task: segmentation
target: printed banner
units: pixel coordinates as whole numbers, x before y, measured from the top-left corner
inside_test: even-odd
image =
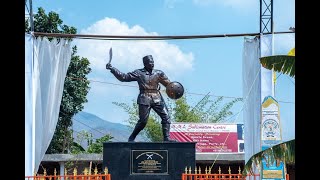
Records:
[[[271,96],[266,96],[268,97],[265,97],[262,103],[262,107],[261,114],[262,112],[261,121],[261,147],[262,151],[276,145],[281,143],[282,141],[280,123],[279,106],[277,101]],[[284,167],[282,160],[276,163],[276,161],[272,164],[268,164],[266,160],[270,157],[264,155],[264,158],[262,158],[262,173],[261,171],[262,180],[285,180]]]
[[[180,141],[178,142],[196,142],[196,152],[207,153],[240,153],[238,152],[244,153],[243,124],[228,124],[206,123],[171,123],[170,138]]]
[[[282,139],[281,138],[280,117],[279,112],[279,106],[276,100],[271,96],[267,96],[262,103],[262,111],[261,109],[262,114],[261,119],[262,117],[261,128],[261,142],[262,150],[264,150],[277,144],[281,143]]]
[[[238,140],[238,153],[244,153],[244,124],[237,124],[237,128]]]
[[[274,163],[272,164],[268,164],[264,158],[262,160],[262,180],[285,180],[284,163],[285,162],[279,161],[281,162],[274,161]]]

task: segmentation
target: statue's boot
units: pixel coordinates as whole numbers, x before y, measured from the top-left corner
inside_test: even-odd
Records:
[[[129,142],[134,142],[134,141],[136,137],[139,133],[144,127],[144,125],[140,123],[137,123],[131,135],[129,136],[128,141]]]
[[[178,141],[171,139],[170,138],[170,133],[169,135],[170,131],[170,124],[162,124],[163,139],[164,142],[178,142]]]

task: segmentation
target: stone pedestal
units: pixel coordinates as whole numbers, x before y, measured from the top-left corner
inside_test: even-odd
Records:
[[[103,168],[108,167],[112,180],[181,180],[182,173],[184,173],[186,167],[194,169],[196,164],[195,159],[195,142],[161,142],[157,143],[147,142],[107,142],[103,144]]]

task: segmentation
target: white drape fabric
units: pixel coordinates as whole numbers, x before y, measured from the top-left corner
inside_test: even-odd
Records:
[[[50,42],[46,37],[42,38],[35,38],[30,35],[26,35],[26,65],[31,64],[31,68],[28,69],[28,79],[26,76],[26,92],[25,103],[26,107],[25,112],[26,131],[25,144],[26,142],[25,150],[26,160],[25,164],[26,170],[25,175],[32,175],[37,171],[41,161],[44,156],[47,149],[53,136],[56,126],[58,120],[59,110],[61,102],[65,78],[71,58],[71,49],[70,44],[65,40],[61,40],[59,43],[56,38]]]
[[[33,109],[32,90],[32,81],[33,53],[33,37],[30,35],[25,35],[25,175],[33,175],[34,163],[34,132],[33,134],[34,129],[33,116],[34,114]]]
[[[261,86],[261,77],[260,79],[261,70],[260,72],[261,66],[259,61],[260,53],[260,39],[256,37],[252,39],[248,38],[244,38],[243,56],[242,69],[243,85],[242,90],[243,88],[243,96],[245,101],[243,109],[244,131],[245,137],[244,141],[245,149],[245,164],[251,157],[251,156],[260,151],[260,114],[261,90],[260,92]]]
[[[264,96],[273,95],[273,86],[272,71],[264,68],[261,65],[259,58],[263,56],[271,55],[272,51],[273,43],[269,36],[260,36],[260,38],[256,37],[252,39],[245,38],[244,42],[243,55],[243,63],[242,67],[243,73],[243,97],[245,97],[243,112],[245,139],[244,138],[245,150],[245,163],[255,154],[261,151],[261,105]],[[254,165],[253,168],[253,172],[258,174],[258,171]],[[254,177],[247,177],[246,180],[250,180]]]

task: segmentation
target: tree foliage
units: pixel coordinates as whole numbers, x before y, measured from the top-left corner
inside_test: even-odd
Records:
[[[35,32],[52,33],[59,33],[72,34],[76,34],[77,31],[75,27],[70,26],[63,24],[63,21],[62,21],[57,13],[52,11],[47,14],[46,14],[44,9],[41,6],[40,8],[39,6],[38,11],[35,15],[34,13],[34,30]],[[28,20],[26,20],[25,25],[25,30],[26,32],[30,32],[31,30],[31,28],[28,22]]]
[[[146,141],[157,142],[162,141],[163,138],[161,130],[161,124],[158,120],[157,122],[158,119],[153,111],[151,111],[150,114],[147,125],[141,133],[146,137],[147,137]],[[138,111],[138,107],[137,103],[133,100],[132,101],[130,104],[115,102],[111,102],[114,104],[124,109],[125,112],[129,114],[128,122],[131,128],[134,128],[135,125],[139,119]]]
[[[77,51],[77,47],[75,45],[72,49],[72,54],[70,64],[67,71],[66,78],[64,83],[64,87],[60,109],[59,116],[57,124],[53,138],[46,153],[66,153],[70,151],[71,146],[73,143],[72,132],[70,128],[72,125],[72,117],[77,113],[83,109],[83,103],[87,102],[86,96],[89,90],[89,81],[87,80],[87,76],[91,71],[89,60],[80,56],[76,55]],[[56,33],[75,34],[78,31],[74,27],[63,24],[63,22],[60,18],[58,14],[54,12],[50,12],[46,14],[43,8],[39,7],[37,12],[34,16],[34,32]],[[29,23],[25,22],[25,31],[28,32],[31,30]],[[47,39],[52,40],[52,37]]]
[[[278,55],[262,57],[260,58],[260,62],[263,67],[267,69],[272,70],[272,69],[277,72],[281,73],[286,74],[293,78],[295,77],[295,48],[294,48],[289,51],[288,55]]]
[[[295,140],[292,140],[285,142],[271,147],[252,156],[244,166],[243,175],[252,174],[253,174],[253,169],[251,168],[255,165],[256,166],[261,164],[261,160],[264,159],[267,161],[267,164],[273,164],[275,161],[277,166],[279,165],[279,162],[283,161],[287,164],[295,164]]]
[[[289,76],[294,78],[295,76],[295,56],[281,55],[277,55],[275,56],[268,56],[260,58],[260,61],[263,67],[267,69],[272,69],[276,71],[277,72],[281,72],[281,73],[289,75]]]
[[[212,123],[225,122],[226,118],[231,116],[234,114],[231,110],[232,106],[237,102],[242,100],[242,98],[236,98],[224,104],[223,104],[223,97],[219,97],[213,100],[211,99],[208,93],[204,98],[197,102],[195,106],[193,107],[187,103],[187,99],[186,95],[182,96],[180,99],[176,100],[167,99],[167,104],[171,119],[172,122],[183,122],[206,123]],[[149,141],[154,142],[158,142],[163,140],[161,120],[159,116],[153,111],[151,111],[147,124],[142,133]],[[131,105],[124,103],[114,102],[112,103],[124,109],[129,115],[128,124],[133,128],[139,119],[138,112],[138,106],[133,99]]]
[[[187,103],[187,99],[186,95],[182,96],[181,98],[177,100],[172,103],[172,100],[168,99],[169,105],[171,108],[173,113],[172,116],[176,122],[186,122],[207,123],[212,123],[223,122],[229,117],[233,115],[231,109],[236,102],[242,101],[242,98],[236,98],[222,105],[224,98],[220,96],[213,99],[210,99],[210,94],[206,94],[193,108]]]
[[[73,154],[89,154],[94,153],[101,154],[103,151],[103,143],[105,142],[109,142],[113,137],[109,134],[107,134],[95,140],[95,142],[93,142],[93,138],[92,133],[84,130],[81,130],[77,135],[77,137],[75,141],[73,142],[72,143],[70,147],[70,153]],[[75,160],[65,162],[65,167],[67,172],[73,172],[74,167],[77,165],[80,160],[76,159],[73,159]],[[81,145],[83,141],[86,141],[87,143],[87,149],[83,148]]]
[[[76,53],[76,47],[73,47],[73,51],[71,61],[69,67],[67,71],[67,76],[65,80],[63,94],[61,103],[60,108],[59,117],[55,133],[47,151],[47,153],[67,153],[73,140],[72,135],[72,131],[69,130],[72,126],[72,118],[75,114],[79,112],[84,108],[83,103],[87,102],[86,96],[89,90],[89,82],[86,77],[91,70],[89,66],[89,62],[87,58],[81,58],[75,55]]]
[[[88,153],[102,153],[103,151],[103,143],[106,142],[110,142],[113,137],[109,134],[102,136],[101,138],[97,139],[96,140],[94,143],[90,144],[87,150]]]
[[[87,153],[98,153],[98,154],[103,152],[103,143],[105,142],[109,142],[114,138],[109,134],[107,134],[97,139],[93,142],[93,137],[91,132],[85,131],[83,130],[78,133],[76,142],[72,142],[74,143],[71,149],[72,149],[71,152],[72,154]],[[86,141],[87,143],[87,149],[84,149],[81,145],[83,141]]]

